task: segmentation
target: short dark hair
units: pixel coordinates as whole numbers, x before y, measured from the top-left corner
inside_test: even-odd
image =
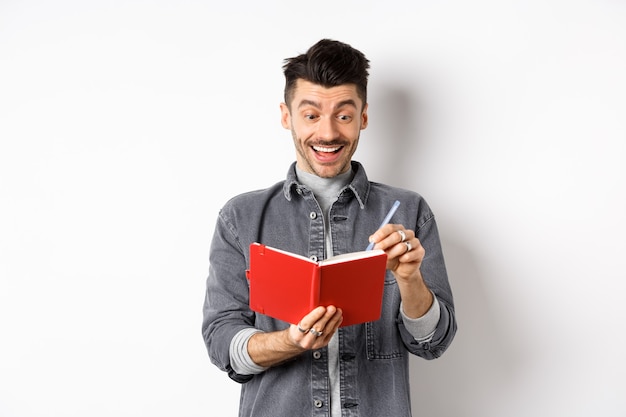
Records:
[[[321,39],[304,54],[284,60],[283,70],[285,77],[284,99],[286,104],[290,106],[297,80],[301,79],[328,88],[346,84],[356,84],[357,93],[362,100],[364,106],[367,102],[367,89],[369,61],[364,54],[345,43],[329,39]]]

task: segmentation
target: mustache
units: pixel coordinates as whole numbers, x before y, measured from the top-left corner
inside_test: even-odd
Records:
[[[310,146],[329,147],[341,146],[345,146],[347,142],[340,140],[333,140],[329,141],[317,141],[313,143],[310,144]]]

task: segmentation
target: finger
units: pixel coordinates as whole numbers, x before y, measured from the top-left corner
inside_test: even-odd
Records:
[[[298,324],[294,326],[298,331],[299,335],[298,339],[301,340],[308,336],[315,338],[319,333],[324,333],[324,329],[330,319],[337,311],[336,307],[332,306],[326,307],[322,306],[318,306],[303,318],[301,320]],[[322,336],[320,335],[316,337]]]
[[[387,261],[387,269],[394,270],[400,265],[397,264],[401,263],[405,264],[415,262],[421,262],[424,252],[418,239],[414,237],[412,239],[408,239],[403,242],[399,242],[397,238],[395,243],[390,247],[385,250],[388,256]]]
[[[330,334],[334,333],[340,326],[343,319],[342,310],[338,308],[336,312],[332,317],[327,323],[326,325],[326,329],[328,329]]]
[[[299,328],[298,330],[303,333],[307,333],[313,325],[323,318],[327,313],[327,308],[322,306],[318,306],[308,314],[304,317],[301,320],[298,324]]]
[[[316,324],[311,328],[310,333],[313,338],[314,347],[322,347],[327,345],[340,326],[340,325],[343,320],[342,310],[338,309],[337,308],[335,313],[324,325],[323,329]]]
[[[417,238],[414,238],[398,244],[399,249],[398,260],[404,263],[416,262],[420,263],[425,255],[425,251],[420,242]]]
[[[378,249],[386,250],[402,242],[411,241],[415,238],[415,232],[410,229],[405,229],[401,224],[388,224],[377,231],[372,237],[376,243],[375,247]]]
[[[386,224],[371,235],[369,237],[369,242],[374,242],[378,244],[391,234],[397,229],[398,229],[397,225],[390,224]]]
[[[333,319],[337,312],[337,308],[334,306],[327,306],[326,309],[325,314],[316,322],[312,325],[309,331],[313,335],[318,337],[323,335],[326,328],[328,326],[330,330],[331,326],[327,324]]]

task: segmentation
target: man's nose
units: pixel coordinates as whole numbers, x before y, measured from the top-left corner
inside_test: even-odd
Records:
[[[318,127],[318,138],[325,140],[332,140],[337,138],[338,134],[338,130],[336,125],[336,121],[332,118],[321,118]]]

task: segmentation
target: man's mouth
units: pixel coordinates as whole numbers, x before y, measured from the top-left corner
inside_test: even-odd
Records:
[[[334,153],[339,151],[342,147],[343,146],[324,147],[326,146],[312,146],[312,148],[315,152],[326,153]]]

